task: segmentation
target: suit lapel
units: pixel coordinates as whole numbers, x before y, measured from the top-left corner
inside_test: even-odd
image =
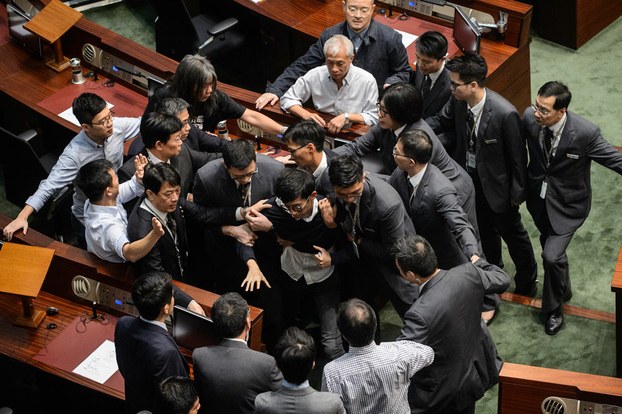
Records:
[[[479,150],[484,140],[486,130],[489,124],[493,114],[492,112],[491,97],[491,93],[487,89],[486,100],[480,118],[477,136],[477,145]]]
[[[423,197],[427,189],[429,183],[430,177],[429,169],[426,169],[423,177],[418,186],[412,201],[410,204],[411,211],[411,215],[414,217],[419,211],[420,204]]]
[[[445,270],[440,269],[437,275],[433,277],[424,285],[422,289],[420,289],[420,293],[419,295],[420,297],[435,286],[447,273],[447,271]]]
[[[237,188],[236,182],[230,176],[223,162],[222,165],[222,170],[221,183],[223,192],[228,199],[223,205],[234,206],[241,206],[243,202],[242,198]]]
[[[574,139],[575,135],[574,126],[569,112],[567,112],[566,122],[564,126],[558,146],[554,156],[551,161],[551,163],[557,162],[561,160],[566,156],[567,150]]]

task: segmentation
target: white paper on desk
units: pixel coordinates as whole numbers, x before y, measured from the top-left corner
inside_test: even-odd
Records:
[[[114,344],[111,340],[106,340],[94,351],[77,367],[72,371],[75,373],[95,381],[101,384],[105,383],[118,369]]]
[[[69,107],[69,108],[57,115],[60,117],[68,121],[77,126],[80,126],[80,124],[76,117],[74,115],[71,107]],[[106,102],[109,109],[113,107],[114,105],[108,102]]]
[[[414,42],[418,37],[417,35],[412,34],[398,30],[395,30],[402,35],[402,42],[405,48],[406,48]]]

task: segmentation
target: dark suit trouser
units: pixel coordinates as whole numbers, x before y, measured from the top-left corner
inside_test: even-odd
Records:
[[[540,233],[540,242],[543,250],[542,255],[544,271],[544,281],[542,297],[542,313],[545,315],[552,312],[562,305],[565,298],[569,298],[572,294],[571,283],[569,275],[569,266],[566,251],[574,235],[575,231],[564,234],[557,234],[552,227],[544,203],[542,199],[542,213],[538,215],[533,215],[535,223]]]
[[[507,243],[508,251],[516,267],[515,283],[518,288],[523,288],[535,283],[537,267],[532,245],[529,236],[522,223],[518,206],[512,206],[505,211],[500,213],[494,212],[487,201],[477,174],[472,174],[476,192],[476,209],[483,251],[489,263],[502,267],[501,238]]]

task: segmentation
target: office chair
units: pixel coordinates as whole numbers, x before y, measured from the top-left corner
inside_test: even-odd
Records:
[[[244,41],[243,35],[232,28],[238,23],[238,19],[232,18],[221,20],[214,15],[202,14],[192,18],[183,0],[152,0],[151,3],[156,10],[158,16],[155,21],[156,37],[156,51],[179,62],[185,55],[198,53],[215,62],[243,45]]]
[[[0,127],[0,138],[5,146],[0,159],[3,169],[6,199],[18,206],[23,206],[28,197],[36,191],[41,180],[46,178],[58,159],[58,153],[50,152],[40,157],[34,146],[37,132],[33,130],[28,130],[18,135]],[[47,235],[62,241],[67,232],[71,230],[70,218],[73,192],[73,186],[69,185],[58,191],[50,201],[39,211],[34,216],[30,226]]]

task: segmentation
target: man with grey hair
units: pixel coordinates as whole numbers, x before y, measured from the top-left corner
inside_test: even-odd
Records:
[[[281,98],[281,105],[282,109],[306,120],[313,120],[323,127],[326,127],[329,133],[336,133],[353,123],[372,125],[376,123],[378,119],[377,107],[378,91],[375,79],[369,72],[352,65],[354,57],[354,47],[352,41],[345,36],[337,34],[331,37],[324,45],[325,64],[310,70],[295,83]],[[301,104],[312,98],[316,110],[335,115],[328,123],[318,114],[307,111]]]

